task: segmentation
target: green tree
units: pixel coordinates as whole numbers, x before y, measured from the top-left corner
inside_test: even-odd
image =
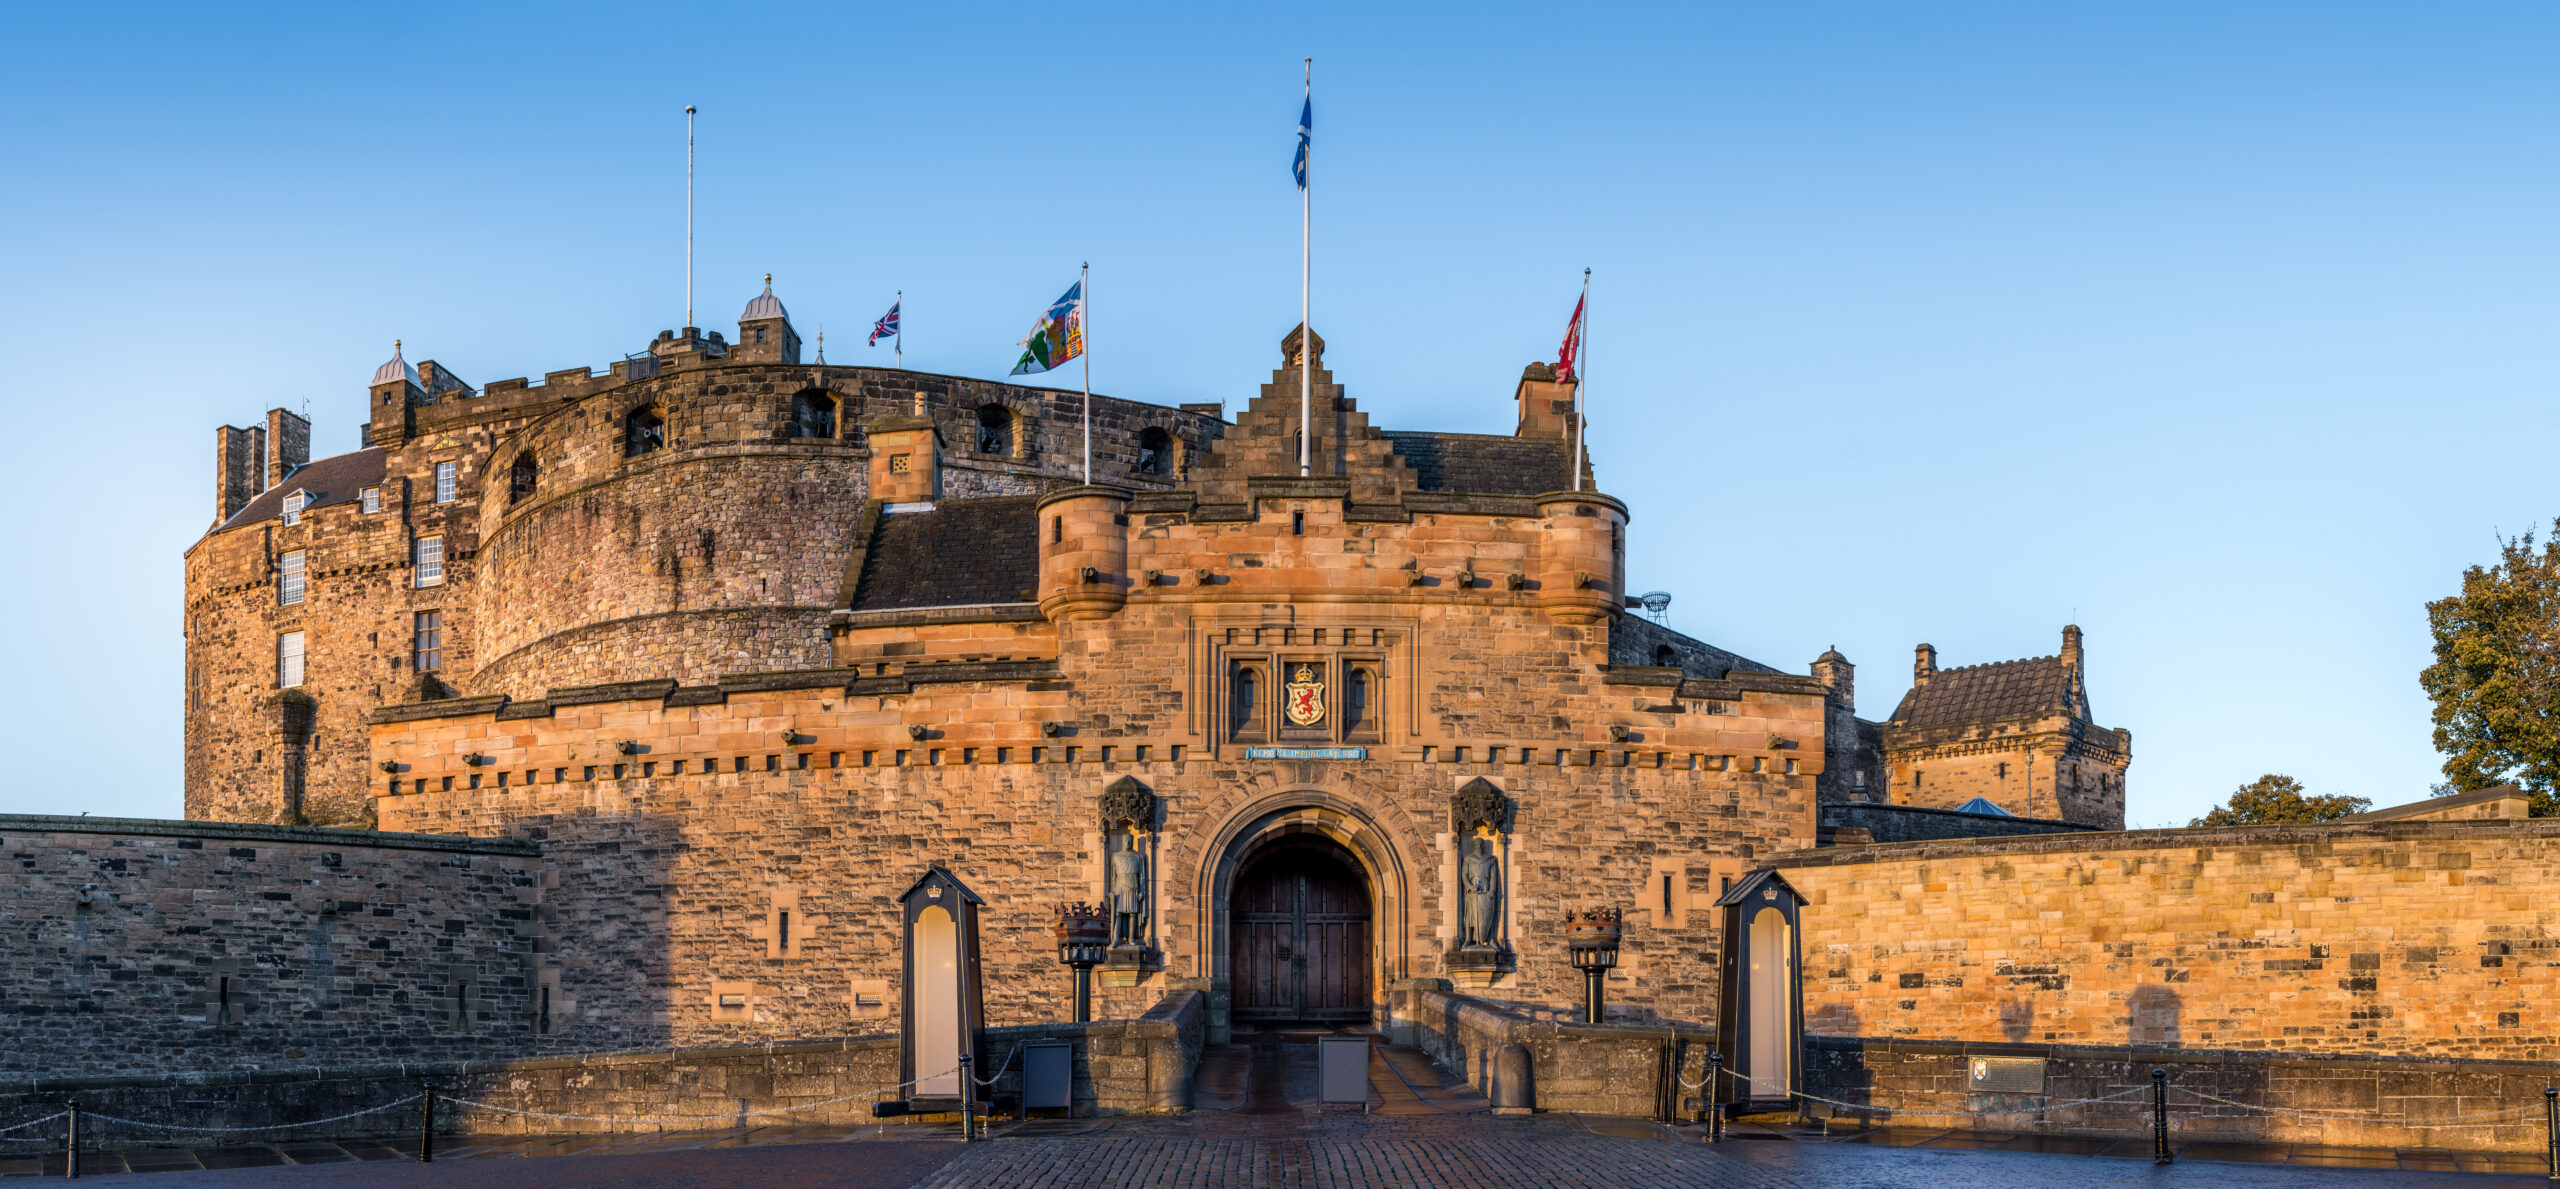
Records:
[[[2434,744],[2446,758],[2442,769],[2457,791],[2468,792],[2510,782],[2530,793],[2535,817],[2560,814],[2555,788],[2560,786],[2560,520],[2555,521],[2553,538],[2537,549],[2533,533],[2502,542],[2498,564],[2466,570],[2460,594],[2427,604],[2436,660],[2420,674],[2420,684],[2433,702]]]
[[[2370,799],[2340,795],[2306,796],[2300,783],[2290,776],[2269,774],[2238,788],[2225,805],[2218,806],[2203,817],[2190,821],[2192,826],[2212,826],[2313,823],[2331,821],[2369,809]]]

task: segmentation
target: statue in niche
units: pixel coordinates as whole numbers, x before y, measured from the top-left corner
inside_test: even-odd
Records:
[[[1108,862],[1108,882],[1109,904],[1114,926],[1113,945],[1143,945],[1146,940],[1144,921],[1146,910],[1146,861],[1139,849],[1139,837],[1133,833],[1116,833],[1110,837],[1121,840],[1112,850]]]
[[[1124,777],[1107,788],[1101,799],[1101,823],[1104,834],[1107,906],[1113,921],[1113,946],[1147,947],[1150,937],[1147,924],[1150,865],[1145,845],[1156,823],[1156,806],[1153,792],[1133,777]]]
[[[1461,863],[1463,947],[1494,947],[1500,945],[1500,923],[1501,873],[1499,860],[1492,852],[1490,838],[1476,837]]]

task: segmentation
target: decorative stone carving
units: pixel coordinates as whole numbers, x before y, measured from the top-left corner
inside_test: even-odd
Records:
[[[1512,802],[1500,789],[1489,781],[1479,777],[1468,782],[1451,799],[1453,831],[1462,835],[1472,835],[1480,826],[1499,834],[1508,834],[1512,813]]]
[[[1106,788],[1100,802],[1101,825],[1106,834],[1125,831],[1144,833],[1151,832],[1155,823],[1155,797],[1147,786],[1134,777],[1124,777]]]

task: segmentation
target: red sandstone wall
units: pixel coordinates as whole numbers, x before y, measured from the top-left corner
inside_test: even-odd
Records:
[[[1780,873],[1808,897],[1802,951],[1807,1031],[1817,1035],[2345,1053],[2390,1053],[2547,1060],[2560,1053],[2553,1007],[2560,994],[2560,821],[2504,824],[2420,823],[2175,830],[1852,847],[1779,858]]]

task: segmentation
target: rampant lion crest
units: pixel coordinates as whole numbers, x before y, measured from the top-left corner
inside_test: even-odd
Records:
[[[1325,716],[1325,687],[1317,667],[1310,663],[1300,663],[1291,670],[1291,679],[1286,685],[1286,716],[1291,724],[1300,727],[1313,727],[1323,723]]]

